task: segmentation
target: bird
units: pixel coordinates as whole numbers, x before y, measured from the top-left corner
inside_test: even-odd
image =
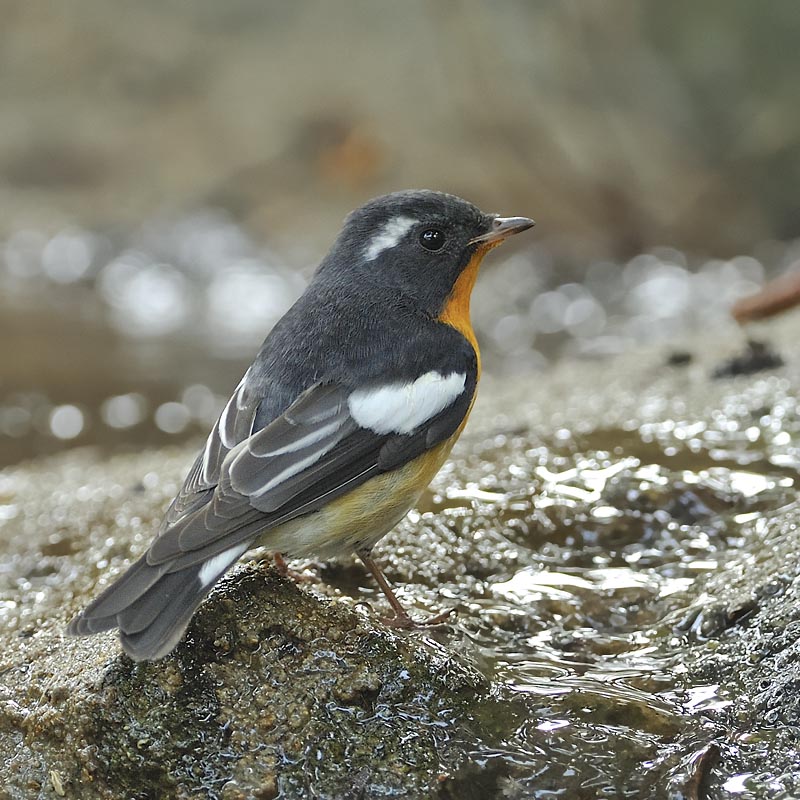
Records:
[[[86,635],[118,628],[122,649],[133,661],[156,661],[171,652],[181,640],[196,609],[222,576],[252,547],[264,547],[283,557],[323,557],[356,552],[376,581],[394,612],[385,622],[402,629],[415,626],[371,554],[373,546],[407,514],[447,458],[472,409],[481,372],[481,354],[470,319],[470,300],[483,256],[508,238],[535,225],[533,219],[487,214],[460,197],[428,190],[394,192],[371,200],[348,215],[339,234],[297,301],[272,328],[217,420],[146,552],[68,624],[69,635]],[[442,621],[446,613],[425,622]]]

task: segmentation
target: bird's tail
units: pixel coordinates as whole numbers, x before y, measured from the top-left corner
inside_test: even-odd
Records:
[[[148,564],[145,555],[132,565],[125,574],[92,602],[89,606],[70,622],[66,632],[71,635],[87,635],[119,627],[122,648],[134,661],[155,660],[168,654],[181,639],[196,608],[229,567],[237,560],[249,545],[243,545],[203,562],[170,571],[170,563],[155,565]]]

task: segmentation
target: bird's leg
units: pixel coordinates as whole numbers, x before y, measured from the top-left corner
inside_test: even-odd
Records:
[[[273,554],[275,566],[279,574],[283,577],[289,577],[290,573],[288,564],[280,552],[276,551]]]
[[[438,624],[450,617],[454,610],[450,609],[418,623],[411,618],[399,601],[385,576],[372,557],[369,550],[358,550],[357,554],[370,572],[387,599],[394,612],[394,616],[389,618],[383,618],[382,622],[388,626],[400,628],[412,628],[417,626]]]
[[[357,553],[374,578],[380,588],[386,597],[394,612],[394,617],[382,620],[386,624],[402,628],[410,628],[414,626],[414,622],[405,610],[397,598],[386,578],[367,550],[361,550]]]
[[[318,579],[306,572],[299,572],[290,568],[287,562],[280,552],[276,551],[272,554],[275,565],[277,571],[281,577],[288,578],[297,583],[301,583],[314,582]]]

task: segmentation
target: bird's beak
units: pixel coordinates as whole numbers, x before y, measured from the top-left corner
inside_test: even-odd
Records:
[[[470,240],[468,244],[499,244],[508,237],[533,227],[535,224],[534,220],[523,217],[496,217],[493,221],[491,231]]]

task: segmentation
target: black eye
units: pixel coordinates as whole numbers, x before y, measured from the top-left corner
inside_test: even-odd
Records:
[[[420,242],[424,248],[430,251],[436,251],[441,249],[445,245],[446,238],[443,232],[437,229],[427,229],[420,234]]]

